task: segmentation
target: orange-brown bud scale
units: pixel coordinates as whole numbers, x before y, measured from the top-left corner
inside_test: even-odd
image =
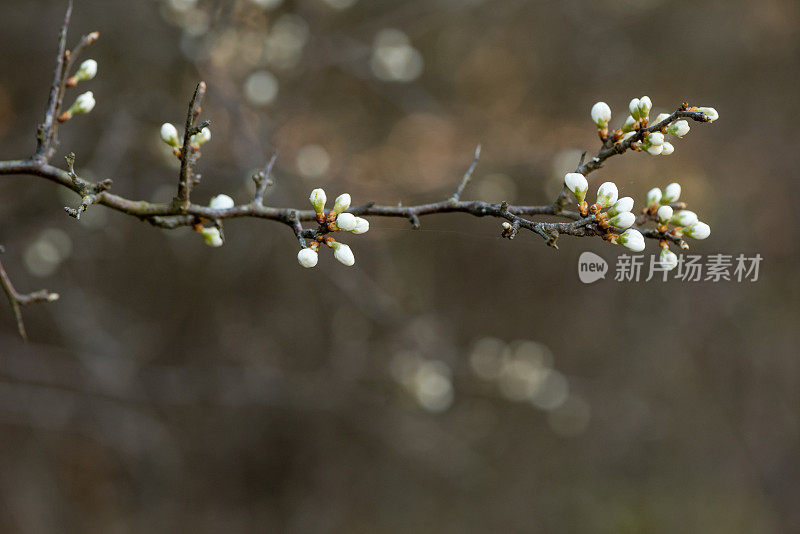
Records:
[[[78,79],[74,76],[70,76],[65,83],[65,86],[69,88],[71,87],[75,87],[78,83]]]
[[[72,118],[72,114],[68,111],[64,111],[59,115],[57,119],[59,123],[63,123],[66,122]]]
[[[588,204],[585,200],[583,200],[580,205],[579,203],[578,210],[581,215],[581,216],[586,217],[588,214]]]

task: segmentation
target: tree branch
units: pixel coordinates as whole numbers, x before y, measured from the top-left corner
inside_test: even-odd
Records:
[[[22,294],[17,292],[3,266],[2,262],[0,262],[0,283],[8,299],[16,319],[17,326],[20,336],[27,341],[27,335],[21,310],[21,307],[38,302],[53,302],[59,298],[58,293],[53,293],[43,289],[27,294]],[[3,252],[2,246],[0,252]]]

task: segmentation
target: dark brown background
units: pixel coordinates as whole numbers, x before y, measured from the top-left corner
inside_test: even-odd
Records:
[[[695,253],[761,254],[765,260],[757,283],[579,283],[576,272],[577,256],[590,249],[613,263],[621,250],[595,240],[563,238],[556,252],[528,233],[511,242],[498,238],[498,222],[451,214],[426,218],[419,233],[402,221],[372,219],[370,233],[349,239],[358,263],[348,270],[324,254],[317,269],[299,269],[292,234],[280,224],[253,220],[229,222],[225,247],[212,250],[187,229],[169,233],[97,207],[78,224],[61,207],[78,202],[42,180],[19,176],[0,180],[0,241],[7,249],[3,262],[22,291],[45,287],[62,293],[59,303],[25,309],[31,344],[21,344],[7,306],[0,309],[0,524],[5,532],[795,532],[800,530],[800,366],[798,362],[798,242],[795,236],[798,95],[800,5],[792,0],[366,1],[338,12],[320,0],[289,0],[267,12],[248,2],[203,1],[184,13],[158,1],[77,0],[71,37],[99,29],[102,38],[89,52],[100,64],[99,77],[85,84],[97,97],[97,109],[64,127],[59,158],[73,150],[85,176],[113,177],[115,192],[134,198],[168,200],[176,180],[176,162],[165,156],[157,134],[162,121],[180,122],[195,82],[208,81],[205,115],[213,121],[213,139],[204,152],[197,201],[225,191],[243,203],[251,192],[248,176],[277,148],[280,154],[270,203],[304,207],[309,190],[322,184],[331,197],[348,190],[356,202],[421,202],[449,196],[479,141],[484,153],[465,198],[547,204],[581,151],[598,146],[587,112],[596,99],[608,101],[620,122],[629,98],[649,94],[658,113],[684,102],[715,106],[722,117],[713,125],[695,125],[669,158],[632,154],[612,159],[589,183],[612,179],[639,204],[648,188],[680,180],[684,198],[713,229],[710,239],[692,244]],[[13,159],[30,155],[44,107],[64,1],[6,0],[0,32],[0,158]],[[518,348],[524,339],[542,344],[570,388],[568,400],[550,411],[513,399],[514,372],[504,384],[478,377],[469,362],[474,346],[488,336]],[[373,38],[383,28],[402,29],[425,59],[424,73],[412,83],[384,83],[369,68]],[[276,69],[257,51],[280,16],[290,13],[305,21],[309,37],[296,66]],[[454,400],[445,411],[430,412],[417,401],[401,363],[441,360],[422,369],[450,369]],[[242,88],[251,71],[273,70],[281,86],[277,100],[265,107],[249,105]],[[304,178],[296,165],[298,150],[309,143],[324,146],[331,158],[323,180]],[[65,244],[62,262],[45,277],[30,271],[41,240]]]

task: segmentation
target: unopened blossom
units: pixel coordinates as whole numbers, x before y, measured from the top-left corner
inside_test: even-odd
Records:
[[[205,228],[200,232],[206,244],[212,247],[221,247],[223,244],[223,242],[219,229],[215,227],[210,228]]]
[[[335,259],[346,266],[350,266],[354,265],[355,261],[354,255],[352,251],[348,245],[341,243],[337,242],[333,242],[331,245],[334,251],[334,255]]]
[[[661,146],[662,150],[660,155],[670,155],[674,152],[675,148],[673,144],[665,141]]]
[[[674,214],[670,221],[675,225],[680,227],[684,227],[691,226],[698,222],[698,217],[695,212],[688,210],[680,210]]]
[[[608,207],[614,204],[618,198],[618,190],[616,185],[612,182],[604,182],[599,188],[597,194],[597,203],[601,205],[601,207]]]
[[[665,270],[671,270],[675,268],[678,263],[678,259],[676,254],[671,251],[667,248],[662,248],[659,257],[659,262],[664,269]]]
[[[634,128],[636,128],[638,123],[636,119],[632,116],[628,116],[625,121],[621,129],[623,133],[633,133]]]
[[[334,206],[332,211],[337,214],[346,211],[350,207],[351,203],[351,195],[345,193],[338,196],[335,200]]]
[[[67,113],[71,115],[89,113],[94,108],[96,103],[92,92],[88,91],[76,97],[78,98],[69,109]]]
[[[652,105],[651,99],[647,96],[644,96],[639,99],[638,107],[639,115],[640,119],[644,119],[648,118]]]
[[[646,150],[649,154],[655,156],[662,155],[663,151],[663,145],[649,145]]]
[[[664,194],[660,201],[662,205],[663,204],[669,204],[675,202],[679,199],[681,192],[681,188],[680,184],[676,183],[670,183],[664,190]]]
[[[648,134],[646,140],[652,145],[661,145],[664,143],[665,139],[663,134],[659,132],[655,132]]]
[[[655,205],[659,204],[662,197],[662,191],[658,188],[652,188],[647,194],[646,201],[648,206]]]
[[[637,98],[633,98],[629,104],[629,110],[630,114],[633,119],[638,121],[641,117],[639,109],[640,100]]]
[[[306,268],[310,268],[316,266],[318,262],[318,253],[310,248],[304,248],[298,252],[297,258],[300,265]]]
[[[673,216],[673,208],[667,205],[662,205],[664,206],[659,207],[657,211],[657,216],[659,220],[662,224],[666,224]]]
[[[713,122],[719,118],[719,114],[714,108],[708,107],[701,107],[697,109],[702,113],[708,118],[709,122]]]
[[[645,246],[645,240],[643,235],[637,230],[631,228],[622,233],[617,239],[618,243],[624,246],[634,252],[640,252],[644,250]]]
[[[354,230],[357,226],[357,220],[356,216],[350,213],[341,213],[337,216],[336,223],[340,230],[346,231],[350,231]]]
[[[588,187],[588,182],[582,173],[566,173],[564,179],[565,185],[575,196],[579,204],[582,203],[585,198]]]
[[[86,81],[94,78],[97,72],[98,66],[97,62],[92,59],[88,59],[83,62],[80,66],[74,77],[76,81]]]
[[[173,147],[177,147],[181,146],[181,141],[178,132],[176,128],[173,124],[169,123],[165,123],[161,125],[160,135],[162,140],[169,145]]]
[[[211,133],[210,128],[204,127],[201,131],[191,137],[191,144],[196,145],[201,145],[206,143],[211,140]]]
[[[620,229],[624,229],[628,228],[634,224],[636,220],[636,216],[630,212],[623,212],[611,218],[607,221],[609,225]]]
[[[660,123],[670,117],[670,114],[666,113],[660,113],[653,122],[656,124]]]
[[[324,189],[319,188],[312,190],[310,195],[309,200],[313,207],[316,213],[323,213],[327,198]]]
[[[667,133],[674,135],[678,137],[682,137],[690,131],[690,127],[688,121],[682,119],[674,122],[667,127]]]
[[[593,122],[600,128],[606,128],[611,118],[611,108],[604,102],[596,102],[591,109],[591,117]]]
[[[609,217],[615,216],[621,213],[628,212],[632,211],[634,203],[633,198],[629,197],[624,197],[617,200],[613,206],[610,207],[606,213]]]
[[[232,208],[235,204],[233,199],[229,196],[225,194],[219,194],[212,198],[209,204],[209,207],[216,210],[222,210]]]
[[[366,233],[369,229],[369,223],[367,219],[359,217],[356,217],[356,227],[349,232],[356,234],[361,234]]]
[[[692,238],[700,240],[705,239],[710,236],[710,226],[707,224],[699,221],[694,224],[690,226],[683,229],[683,234]]]

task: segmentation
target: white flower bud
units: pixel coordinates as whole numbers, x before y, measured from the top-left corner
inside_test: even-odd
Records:
[[[635,252],[640,252],[644,250],[645,246],[645,240],[643,235],[636,229],[628,229],[619,236],[618,243]]]
[[[95,106],[95,100],[92,91],[87,91],[77,97],[76,101],[73,104],[68,111],[69,114],[82,114],[89,113]]]
[[[582,203],[588,190],[588,183],[585,177],[580,173],[566,173],[564,179],[565,186],[574,194],[577,199],[579,204]]]
[[[83,62],[80,66],[78,70],[75,75],[75,79],[78,81],[86,81],[91,79],[95,77],[97,70],[98,66],[96,61],[92,59],[88,59]]]
[[[660,123],[670,117],[670,114],[666,113],[662,113],[658,115],[654,121],[654,125]]]
[[[663,133],[657,132],[649,133],[646,139],[652,145],[662,145],[665,141]]]
[[[690,131],[690,127],[688,121],[684,120],[679,120],[674,122],[667,127],[667,132],[678,137],[682,137]]]
[[[354,255],[352,251],[348,245],[337,242],[333,242],[332,246],[334,250],[334,255],[335,259],[346,266],[350,266],[354,265],[355,261]]]
[[[618,200],[606,213],[610,218],[624,212],[629,212],[633,209],[634,201],[631,197],[623,197]]]
[[[341,213],[337,216],[336,223],[339,228],[344,231],[350,231],[354,230],[357,226],[357,222],[356,218],[353,214],[344,212],[346,213]]]
[[[697,215],[693,211],[687,210],[680,210],[675,213],[671,219],[671,222],[675,225],[681,227],[686,227],[691,226],[697,223],[698,219]]]
[[[618,190],[616,185],[612,182],[604,182],[599,188],[597,194],[597,202],[603,207],[608,207],[614,204],[618,198]]]
[[[350,232],[356,235],[366,233],[369,229],[369,224],[368,220],[360,217],[356,217],[356,227]]]
[[[323,213],[327,198],[324,189],[318,188],[312,191],[310,195],[309,200],[313,207],[316,213]]]
[[[638,107],[639,115],[641,119],[647,118],[652,107],[651,99],[647,96],[643,96],[639,101]]]
[[[190,140],[191,144],[196,145],[201,145],[206,143],[211,140],[211,132],[208,127],[204,127],[200,132],[192,136]]]
[[[672,218],[673,214],[673,208],[667,205],[662,205],[664,206],[659,207],[657,211],[657,217],[661,223],[665,224]]]
[[[662,154],[663,152],[663,145],[650,145],[646,150],[650,155],[657,156]]]
[[[621,129],[623,133],[633,133],[633,129],[637,126],[637,120],[632,117],[633,116],[628,116],[625,121]]]
[[[336,198],[334,203],[333,212],[338,214],[347,210],[351,203],[351,197],[348,193],[344,193]]]
[[[628,132],[623,135],[622,140],[624,141],[633,136],[636,135],[636,132],[632,131],[630,132]]]
[[[665,270],[671,270],[675,268],[678,263],[678,259],[676,254],[671,251],[667,248],[662,248],[659,257],[659,262]]]
[[[636,216],[630,212],[623,212],[607,220],[609,225],[620,229],[624,229],[628,228],[634,224],[636,220]]]
[[[591,109],[591,117],[593,121],[598,127],[602,128],[606,128],[611,118],[611,110],[609,106],[604,102],[597,102]]]
[[[638,98],[633,98],[629,104],[629,111],[632,118],[638,121],[641,117],[639,109],[640,101]]]
[[[173,147],[177,147],[181,146],[181,141],[178,132],[176,128],[173,124],[169,123],[164,123],[161,127],[160,134],[163,141],[169,145]]]
[[[711,123],[719,118],[718,112],[714,108],[708,107],[701,107],[697,110],[701,112],[709,119]]]
[[[298,252],[297,258],[300,265],[306,268],[310,268],[316,266],[318,262],[318,253],[310,248],[304,248]]]
[[[671,183],[665,188],[663,197],[661,199],[661,204],[669,204],[674,202],[678,200],[680,196],[681,192],[681,188],[680,184],[676,183]]]
[[[673,144],[665,141],[661,146],[662,148],[661,155],[671,155],[674,151],[675,149]]]
[[[659,203],[662,197],[662,191],[658,188],[652,188],[647,194],[646,201],[648,206],[654,205]]]
[[[211,228],[204,228],[201,233],[202,236],[206,244],[212,247],[219,247],[223,245],[223,241],[220,233],[218,228],[213,227]]]
[[[694,224],[688,227],[683,230],[684,235],[700,240],[705,239],[710,236],[710,226],[707,224],[699,221]]]
[[[209,204],[209,207],[216,210],[222,210],[232,208],[235,204],[233,199],[229,196],[225,194],[219,194],[212,198]]]

